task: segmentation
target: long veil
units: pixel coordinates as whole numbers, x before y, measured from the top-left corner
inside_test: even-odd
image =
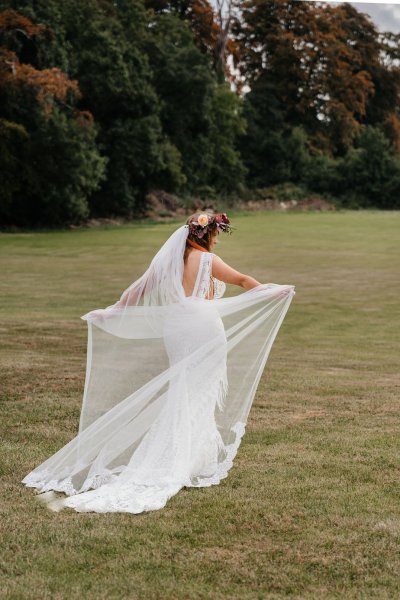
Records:
[[[228,474],[244,433],[250,408],[272,345],[295,293],[293,285],[263,284],[231,297],[206,300],[200,292],[186,297],[182,283],[184,263],[183,258],[189,228],[184,224],[170,236],[154,257],[147,271],[127,288],[116,303],[104,309],[96,309],[82,316],[88,327],[86,375],[78,434],[66,445],[27,475],[21,482],[43,493],[51,490],[65,493],[68,497],[62,504],[80,510],[139,512],[159,508],[182,487],[202,487],[217,484]],[[207,274],[207,259],[213,256],[206,252],[196,279],[197,290]],[[78,502],[81,497],[91,499],[91,495],[97,502]]]

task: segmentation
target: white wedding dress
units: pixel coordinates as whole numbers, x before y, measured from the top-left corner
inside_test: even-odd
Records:
[[[160,509],[183,487],[204,487],[217,484],[227,476],[245,430],[247,418],[269,351],[294,294],[294,286],[263,284],[231,298],[224,298],[225,283],[213,280],[214,298],[209,300],[213,253],[205,252],[201,254],[197,279],[191,296],[180,295],[178,301],[121,307],[117,304],[100,311],[93,311],[83,317],[89,325],[87,370],[79,433],[74,439],[21,480],[27,486],[34,487],[53,511],[68,507],[80,512],[122,512],[137,513]],[[60,499],[53,491],[67,494]],[[182,241],[177,234],[175,243]]]

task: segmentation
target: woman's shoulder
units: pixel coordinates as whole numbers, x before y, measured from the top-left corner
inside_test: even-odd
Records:
[[[218,256],[213,252],[207,252],[203,254],[206,254],[205,259],[208,260],[208,261],[210,265],[215,261],[213,260],[218,259]]]
[[[195,249],[194,248],[191,254],[192,254],[193,260],[197,261],[201,261],[202,260],[206,262],[211,264],[215,259],[218,259],[218,256],[213,252],[206,251],[202,251]]]
[[[199,251],[201,250],[194,249],[194,252],[197,252],[201,259],[201,257],[202,257],[206,259],[213,259],[216,255],[215,253],[207,251]]]
[[[219,255],[213,252],[208,252],[209,256],[212,262],[223,262]]]

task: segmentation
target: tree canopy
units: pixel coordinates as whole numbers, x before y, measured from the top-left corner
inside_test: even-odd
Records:
[[[182,196],[239,196],[243,190],[289,182],[363,206],[398,207],[400,135],[399,93],[400,87],[400,36],[389,32],[379,33],[369,17],[347,2],[336,6],[292,0],[232,0],[233,12],[225,22],[208,0],[86,0],[50,0],[40,3],[30,0],[0,0],[0,167],[2,175],[0,220],[5,225],[56,226],[80,222],[90,216],[140,216],[145,212],[148,192],[159,189]]]

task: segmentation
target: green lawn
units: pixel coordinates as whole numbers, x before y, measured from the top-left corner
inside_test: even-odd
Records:
[[[297,292],[276,340],[250,414],[247,430],[230,474],[218,487],[181,490],[162,510],[138,515],[77,513],[67,510],[53,514],[19,480],[77,434],[86,362],[86,323],[78,318],[89,310],[111,305],[132,280],[141,274],[155,251],[178,224],[153,224],[48,233],[0,234],[1,295],[0,322],[2,336],[1,465],[2,472],[0,597],[15,600],[224,599],[323,598],[400,598],[400,454],[399,431],[400,213],[346,212],[317,214],[231,214],[237,231],[223,238],[215,251],[231,265],[265,283],[294,284]]]

